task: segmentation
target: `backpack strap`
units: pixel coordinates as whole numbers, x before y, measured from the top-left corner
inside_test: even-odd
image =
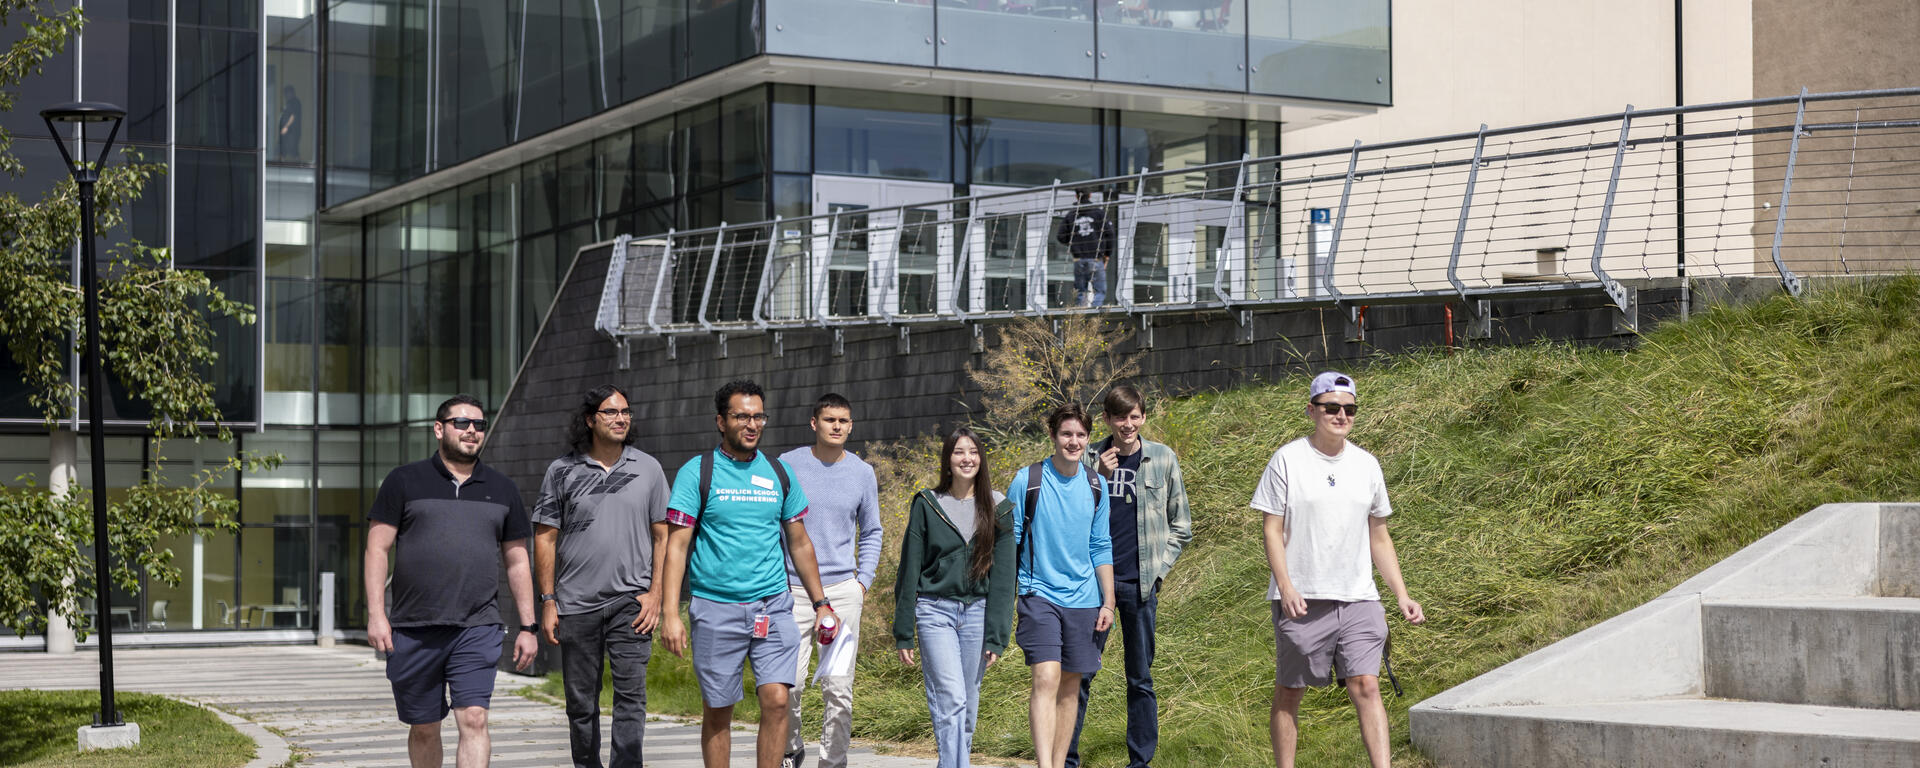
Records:
[[[1024,495],[1024,506],[1020,540],[1016,545],[1026,558],[1029,571],[1034,566],[1033,532],[1033,523],[1038,503],[1039,493],[1043,480],[1044,465],[1048,460],[1042,459],[1028,467],[1028,480]]]

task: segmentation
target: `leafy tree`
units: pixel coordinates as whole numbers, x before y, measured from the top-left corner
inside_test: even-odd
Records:
[[[255,321],[252,307],[227,299],[202,272],[173,269],[167,252],[134,241],[109,246],[100,279],[101,345],[108,373],[150,408],[151,465],[135,486],[110,505],[108,527],[113,582],[136,590],[140,573],[172,586],[181,580],[170,551],[157,546],[163,537],[187,534],[202,526],[234,531],[238,500],[217,491],[228,473],[276,466],[280,457],[247,455],[185,475],[165,470],[164,448],[170,439],[232,441],[203,372],[216,359],[210,318],[229,318],[247,325]],[[82,293],[70,276],[81,227],[77,187],[68,176],[34,202],[0,192],[0,333],[50,431],[59,429],[84,393],[79,372],[70,369],[73,350],[85,348]],[[91,617],[80,610],[80,601],[95,595],[91,501],[84,488],[56,497],[24,475],[11,487],[0,487],[0,619],[22,634],[45,631],[46,619],[36,598],[69,620],[84,638]],[[47,105],[16,105],[12,89],[63,50],[85,22],[80,7],[57,11],[49,0],[0,0],[0,26],[21,26],[20,40],[0,53],[0,111],[37,110]],[[166,169],[129,149],[104,169],[96,186],[96,238],[104,237],[124,220],[122,209]],[[26,170],[12,152],[13,137],[0,126],[0,171],[18,180]]]

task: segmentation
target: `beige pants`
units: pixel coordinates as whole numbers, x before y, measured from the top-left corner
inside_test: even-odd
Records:
[[[854,676],[850,671],[847,675],[823,678],[821,688],[824,707],[822,733],[819,748],[818,768],[844,768],[851,724],[851,704]],[[801,692],[810,681],[810,667],[816,651],[824,652],[817,642],[814,609],[802,586],[790,586],[794,604],[794,620],[802,638],[797,677],[799,682],[789,696],[788,753],[800,752],[805,743],[801,731]],[[864,591],[856,578],[825,586],[825,593],[839,619],[834,644],[851,643],[857,647]]]

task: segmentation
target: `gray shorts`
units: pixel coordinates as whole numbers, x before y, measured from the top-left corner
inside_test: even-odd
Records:
[[[1380,601],[1347,602],[1328,600],[1307,600],[1307,614],[1297,619],[1286,619],[1279,600],[1273,600],[1271,605],[1276,641],[1276,685],[1288,688],[1304,688],[1329,684],[1334,670],[1342,681],[1357,676],[1378,676],[1388,630],[1383,605]]]
[[[793,687],[797,682],[797,666],[802,645],[793,618],[793,603],[789,591],[782,589],[773,595],[748,603],[724,603],[693,597],[689,609],[693,667],[706,707],[729,707],[743,698],[743,666],[750,659],[757,686],[777,683]],[[754,638],[755,616],[763,614],[769,616],[766,638]]]

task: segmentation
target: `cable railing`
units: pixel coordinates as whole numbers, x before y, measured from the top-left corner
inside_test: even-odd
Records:
[[[1631,316],[1634,286],[1665,278],[1760,277],[1798,295],[1806,275],[1907,273],[1920,264],[1920,88],[1817,94],[1619,113],[1420,139],[1257,158],[896,206],[619,238],[608,273],[596,328],[613,338],[870,325],[949,324],[1073,312],[1142,313],[1427,301],[1474,302],[1506,296],[1602,291]],[[1092,268],[1106,277],[1107,297],[1096,305],[1075,289],[1075,252],[1107,257]],[[1111,226],[1086,227],[1089,206]]]

